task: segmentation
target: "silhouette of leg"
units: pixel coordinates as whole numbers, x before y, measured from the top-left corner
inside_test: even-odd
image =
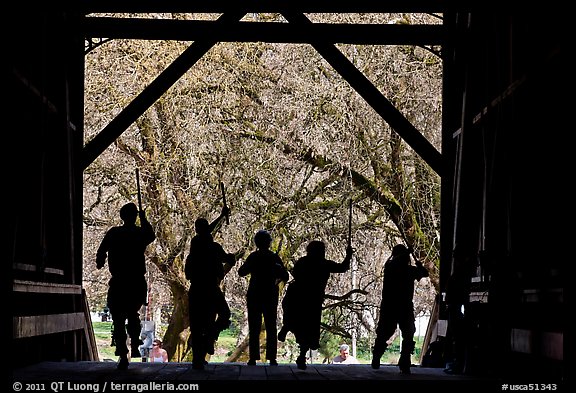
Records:
[[[270,361],[270,364],[276,363],[277,351],[277,340],[278,342],[277,333],[277,301],[272,301],[268,304],[267,304],[264,310],[264,321],[266,333],[266,359]]]
[[[231,312],[223,293],[219,289],[215,296],[214,303],[214,311],[216,315],[215,327],[217,332],[215,339],[217,341],[219,333],[228,328],[231,322]]]
[[[121,355],[117,367],[118,370],[126,370],[128,367],[129,363],[127,355]]]
[[[110,311],[113,319],[113,340],[116,346],[115,354],[119,356],[119,361],[117,367],[118,370],[127,370],[129,363],[128,356],[127,337],[125,322],[126,324],[127,315],[125,311],[116,307],[110,307]]]
[[[111,310],[111,314],[113,319],[113,324],[114,330],[113,335],[113,339],[116,345],[115,355],[120,356],[124,356],[128,354],[128,350],[126,342],[127,340],[126,325],[125,327],[126,319],[126,314],[117,309]]]
[[[261,301],[257,301],[253,299],[248,299],[247,308],[248,306],[248,315],[249,337],[249,365],[255,365],[257,360],[260,360],[260,342],[259,338],[261,330],[262,324]]]
[[[384,339],[382,335],[377,335],[372,352],[372,356],[371,367],[374,369],[380,369],[380,362],[381,358],[388,346],[386,339]]]
[[[139,314],[137,311],[128,315],[127,320],[127,331],[130,338],[131,348],[131,358],[137,358],[141,357],[141,353],[139,347],[144,342],[140,339],[141,325]]]
[[[387,341],[394,333],[396,327],[396,323],[395,319],[388,317],[381,313],[378,324],[376,330],[376,337],[372,352],[372,356],[371,367],[374,369],[380,369],[380,360],[388,346]]]
[[[301,346],[300,350],[300,354],[296,360],[297,368],[302,370],[306,370],[307,369],[306,360],[306,353],[308,352],[308,348],[303,346]]]
[[[287,330],[286,326],[283,326],[278,333],[277,339],[279,340],[277,341],[284,342],[286,339],[286,335],[287,337],[288,329]]]
[[[371,367],[374,369],[379,369],[380,367],[380,362],[381,358],[385,351],[387,347],[387,344],[384,340],[384,343],[378,343],[378,339],[376,339],[376,342],[373,348],[372,355]]]
[[[399,360],[398,365],[402,374],[409,374],[411,373],[410,369],[411,365],[411,354],[401,353],[401,355]]]
[[[413,352],[415,347],[415,343],[413,340],[414,335],[416,330],[414,320],[413,313],[410,309],[410,311],[400,322],[399,326],[402,333],[402,339],[401,355],[398,364],[401,373],[406,374],[410,374],[411,360],[411,356]]]

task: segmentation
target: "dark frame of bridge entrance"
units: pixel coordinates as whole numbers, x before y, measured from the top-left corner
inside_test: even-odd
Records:
[[[93,336],[84,317],[86,308],[82,285],[82,171],[216,42],[229,40],[262,41],[307,43],[313,46],[342,76],[442,178],[441,286],[452,270],[451,252],[457,241],[466,242],[474,252],[488,251],[493,259],[478,272],[477,291],[485,291],[487,301],[479,307],[477,326],[488,327],[500,354],[525,368],[553,374],[563,373],[563,265],[560,259],[539,260],[533,257],[557,239],[550,232],[530,230],[536,227],[551,227],[547,216],[535,216],[525,205],[525,194],[533,193],[534,182],[545,189],[555,189],[551,177],[540,174],[563,167],[551,138],[541,138],[541,130],[562,130],[571,125],[563,96],[569,93],[563,78],[567,76],[566,27],[540,17],[541,9],[522,13],[500,8],[500,12],[452,8],[444,1],[341,2],[337,1],[291,1],[289,6],[280,1],[246,1],[228,6],[224,1],[199,1],[190,5],[177,1],[84,1],[67,7],[18,13],[10,41],[10,117],[9,146],[17,148],[9,178],[9,242],[11,251],[13,347],[17,349],[16,366],[46,360],[85,360],[94,358]],[[88,144],[83,141],[83,70],[86,37],[193,40],[192,45]],[[333,45],[339,42],[384,45],[402,44],[441,45],[444,68],[442,153],[437,152],[401,114]],[[315,25],[304,14],[312,12],[426,12],[443,14],[443,24],[431,26]],[[223,14],[215,22],[101,18],[89,13],[214,12]],[[276,12],[284,15],[288,23],[275,25],[244,23],[239,20],[247,12]],[[480,370],[487,354],[480,350],[471,354],[470,367]],[[513,291],[506,290],[508,277],[517,277]],[[210,40],[201,38],[209,30]]]

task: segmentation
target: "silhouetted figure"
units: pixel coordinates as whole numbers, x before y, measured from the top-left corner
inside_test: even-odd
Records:
[[[120,357],[118,369],[126,369],[128,365],[128,356],[127,337],[131,338],[131,357],[142,357],[139,350],[141,325],[139,312],[141,307],[147,302],[147,291],[145,255],[146,247],[155,240],[156,236],[143,211],[138,212],[138,209],[134,203],[129,203],[120,208],[120,216],[124,223],[120,226],[113,227],[107,231],[97,251],[96,264],[98,269],[103,268],[108,258],[108,267],[112,277],[109,282],[107,302],[113,322],[113,341],[116,346],[115,354]],[[140,226],[136,226],[136,218],[140,216]]]
[[[379,319],[376,331],[376,337],[373,349],[373,355],[371,365],[374,369],[380,368],[380,360],[388,345],[387,342],[394,333],[398,325],[402,335],[401,353],[398,365],[402,373],[410,374],[411,358],[415,346],[414,337],[416,330],[413,302],[414,282],[428,276],[428,271],[419,261],[415,260],[416,266],[411,265],[410,251],[400,243],[392,248],[392,254],[385,264]]]
[[[230,325],[230,310],[220,286],[221,282],[229,268],[235,264],[235,258],[233,254],[226,253],[221,245],[214,241],[211,233],[222,219],[227,216],[228,210],[226,205],[217,219],[211,224],[204,218],[198,218],[195,222],[196,235],[191,240],[190,252],[186,259],[185,270],[186,279],[190,280],[189,299],[190,343],[192,348],[193,362],[193,369],[204,369],[206,354],[214,354],[214,344],[220,333]]]
[[[292,271],[294,280],[289,285],[282,303],[283,309],[283,326],[278,336],[279,341],[284,341],[289,330],[293,333],[300,348],[300,353],[296,361],[298,369],[306,369],[306,354],[310,349],[314,350],[319,348],[321,315],[326,286],[331,273],[343,273],[349,269],[353,251],[352,247],[348,246],[346,250],[346,256],[343,262],[339,263],[325,258],[325,244],[320,241],[311,241],[306,248],[307,255],[297,260]]]
[[[264,319],[266,334],[266,359],[273,365],[277,365],[276,357],[277,353],[277,312],[279,297],[279,283],[288,281],[289,275],[280,257],[269,249],[272,241],[270,233],[264,230],[259,230],[254,237],[255,244],[258,249],[250,254],[243,265],[237,270],[240,277],[250,275],[249,287],[247,293],[247,302],[249,333],[249,358],[248,365],[255,365],[257,360],[260,360],[260,335],[262,319]]]

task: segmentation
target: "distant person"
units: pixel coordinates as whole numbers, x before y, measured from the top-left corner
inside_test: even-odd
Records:
[[[142,342],[139,348],[142,358],[149,358],[151,349],[152,351],[154,340],[154,332],[146,329],[146,322],[142,323],[142,328],[140,334],[140,338]]]
[[[108,266],[111,276],[107,298],[107,302],[113,322],[113,340],[116,346],[115,354],[119,357],[118,369],[126,369],[129,365],[127,340],[130,336],[131,352],[131,357],[142,357],[139,349],[141,325],[139,312],[141,307],[147,302],[147,291],[145,253],[147,246],[153,242],[156,237],[151,225],[147,220],[144,211],[139,211],[134,203],[129,203],[120,208],[120,216],[124,224],[109,229],[102,240],[96,254],[96,265],[99,270],[103,267],[108,259]],[[140,216],[140,226],[136,226],[136,218]]]
[[[410,250],[401,243],[393,247],[391,256],[384,265],[384,274],[379,319],[376,331],[376,337],[373,349],[373,355],[371,363],[372,368],[376,369],[380,368],[380,360],[388,345],[387,342],[399,326],[402,336],[402,344],[400,357],[398,365],[402,373],[410,374],[411,358],[415,346],[414,335],[416,331],[413,301],[414,282],[428,276],[428,270],[416,259],[416,266],[411,265]]]
[[[254,240],[257,250],[252,252],[247,258],[245,262],[238,270],[238,274],[242,277],[250,275],[250,279],[247,294],[247,303],[249,334],[249,358],[248,365],[256,365],[256,361],[260,360],[260,334],[263,319],[266,332],[266,359],[273,365],[277,365],[277,313],[279,297],[279,283],[288,281],[289,275],[278,254],[270,250],[272,238],[269,232],[264,230],[260,230],[254,235]]]
[[[335,356],[332,361],[333,364],[359,364],[359,362],[354,356],[350,355],[349,351],[350,349],[349,345],[345,344],[343,344],[339,346],[339,355]]]
[[[196,235],[191,239],[190,251],[185,264],[185,276],[191,282],[188,294],[189,304],[190,340],[193,357],[192,361],[194,369],[204,369],[206,355],[214,353],[214,343],[218,339],[220,332],[224,330],[229,326],[231,313],[220,286],[225,274],[235,263],[234,254],[226,253],[221,244],[213,240],[211,233],[228,213],[228,209],[225,205],[219,217],[210,224],[205,218],[198,218],[195,222]]]
[[[162,348],[162,341],[158,339],[153,340],[152,348],[149,353],[150,361],[150,362],[154,362],[158,363],[167,362],[169,361],[168,354],[166,350]]]
[[[279,341],[284,341],[288,332],[295,334],[296,341],[299,345],[300,353],[296,360],[297,368],[306,370],[306,353],[310,350],[319,349],[321,315],[326,286],[331,273],[342,273],[349,270],[353,251],[351,246],[347,247],[344,261],[339,263],[325,258],[325,243],[316,240],[310,242],[306,248],[307,255],[297,260],[292,271],[294,281],[290,283],[282,302],[283,310],[283,326],[278,335]]]

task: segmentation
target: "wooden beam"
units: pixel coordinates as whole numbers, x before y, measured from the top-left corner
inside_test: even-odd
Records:
[[[80,312],[75,313],[43,315],[27,316],[13,316],[13,339],[31,337],[56,333],[75,330],[84,330],[86,321],[84,313]]]
[[[206,39],[206,37],[219,42],[256,42],[293,43],[333,43],[372,45],[441,45],[444,40],[444,25],[358,24],[328,23],[316,23],[299,26],[290,23],[270,22],[231,22],[224,26],[216,21],[102,17],[86,17],[80,27],[82,33],[85,37],[96,38],[191,41]]]
[[[62,294],[70,294],[75,295],[82,294],[82,287],[79,285],[58,283],[38,282],[18,280],[15,279],[13,282],[13,291],[16,292],[41,293]]]
[[[89,354],[92,361],[98,361],[99,359],[98,349],[96,341],[93,327],[90,315],[90,309],[87,298],[86,291],[82,289],[83,308],[84,320],[85,320],[84,327],[84,335]]]
[[[362,72],[356,68],[352,62],[333,45],[312,43],[312,45],[322,56],[367,102],[399,135],[437,174],[442,175],[442,156],[435,148],[404,116],[391,102],[386,99],[382,94]],[[302,26],[313,23],[303,14],[288,13],[284,15],[289,21],[297,26]]]
[[[84,170],[111,144],[155,102],[184,74],[206,53],[218,42],[210,37],[206,37],[205,39],[194,42],[126,107],[98,134],[90,141],[86,144],[82,152],[81,163],[81,169]],[[242,13],[223,14],[218,20],[218,23],[225,25],[233,21],[238,21],[245,15]]]
[[[40,269],[37,265],[28,264],[20,263],[14,263],[13,265],[13,269],[18,270],[27,271],[31,271],[35,272],[40,271]],[[59,275],[63,276],[64,274],[64,270],[60,269],[47,267],[43,267],[41,270],[43,273],[50,274]]]
[[[173,0],[85,0],[78,0],[68,6],[85,13],[169,13],[173,12],[184,13],[219,13],[234,12],[269,13],[279,13],[291,11],[311,13],[316,12],[336,13],[373,12],[442,12],[449,7],[456,8],[456,3],[460,9],[465,5],[443,0],[389,0],[385,1],[369,0],[356,0],[352,1],[342,0],[265,0],[244,0],[240,1],[218,0],[191,1]]]

